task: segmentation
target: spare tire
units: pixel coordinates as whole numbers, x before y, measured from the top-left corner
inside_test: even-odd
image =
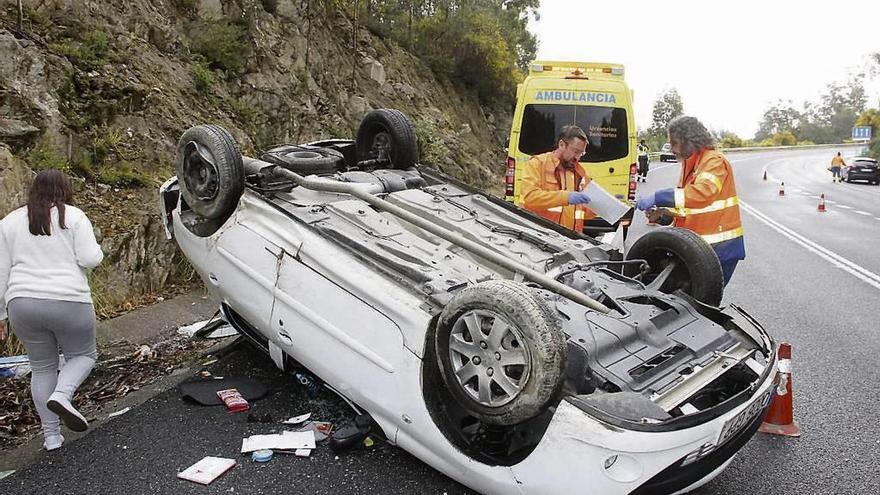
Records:
[[[312,148],[288,145],[271,149],[263,154],[263,160],[280,166],[301,175],[324,174],[331,174],[343,168],[344,156],[337,150],[326,148]]]
[[[197,215],[205,219],[220,219],[228,217],[234,209],[244,189],[244,170],[241,154],[235,140],[227,130],[217,125],[197,125],[187,130],[181,137],[178,144],[175,171],[179,180],[181,194],[184,200]]]
[[[406,115],[395,109],[377,109],[368,112],[362,121],[357,133],[356,142],[357,158],[359,162],[371,160],[387,163],[390,168],[397,169],[410,169],[418,162],[418,148],[416,136],[412,125]]]
[[[720,305],[723,294],[723,274],[719,260],[712,247],[693,231],[681,228],[670,227],[653,230],[636,240],[626,255],[627,260],[644,260],[649,264],[648,272],[644,274],[642,281],[647,285],[655,283],[662,292],[670,293],[679,290],[706,304],[714,306]],[[624,274],[631,277],[639,274],[639,265],[627,264]],[[665,268],[672,266],[671,270],[663,280],[655,280],[663,273]]]
[[[435,351],[439,369],[448,390],[461,406],[480,421],[495,425],[515,425],[538,415],[559,395],[564,379],[566,339],[558,323],[545,303],[522,284],[506,280],[492,280],[463,289],[455,295],[440,314],[435,335]]]

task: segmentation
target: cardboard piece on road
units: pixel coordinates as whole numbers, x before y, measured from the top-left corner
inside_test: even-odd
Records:
[[[606,191],[594,181],[591,181],[584,190],[589,197],[590,201],[587,206],[599,216],[612,225],[616,223],[632,208],[623,203]]]
[[[286,431],[281,434],[255,435],[243,439],[241,449],[241,453],[249,453],[257,450],[270,449],[286,450],[315,449],[315,436],[312,430],[301,432],[294,432]]]
[[[177,474],[178,478],[206,485],[212,482],[235,465],[236,461],[232,459],[207,456],[183,471]]]

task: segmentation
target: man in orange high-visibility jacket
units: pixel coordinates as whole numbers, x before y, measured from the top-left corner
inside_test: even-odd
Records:
[[[829,169],[832,173],[833,177],[832,178],[833,182],[841,182],[841,170],[846,164],[842,157],[839,151],[836,156],[832,160]]]
[[[667,128],[672,150],[682,163],[682,168],[678,187],[658,190],[637,200],[637,208],[643,211],[653,207],[667,207],[674,225],[692,230],[710,244],[719,258],[726,287],[738,262],[745,258],[745,252],[740,213],[732,168],[728,160],[714,148],[714,140],[703,124],[693,117],[681,116],[671,121]]]
[[[572,125],[562,127],[555,150],[531,157],[524,169],[522,185],[523,206],[543,217],[575,231],[583,232],[584,220],[596,217],[594,213],[585,206],[591,200],[582,189],[588,184],[591,179],[585,168],[578,160],[587,152],[587,136],[581,128]]]

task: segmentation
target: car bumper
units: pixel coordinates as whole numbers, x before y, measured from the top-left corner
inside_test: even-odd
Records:
[[[630,430],[606,423],[586,413],[567,401],[560,404],[540,444],[528,458],[511,468],[523,494],[571,493],[572,487],[589,486],[594,493],[613,494],[637,493],[644,494],[670,494],[697,487],[711,480],[723,470],[735,454],[754,434],[761,423],[772,393],[776,374],[772,371],[765,376],[749,399],[712,420],[694,426],[676,430],[651,432]],[[761,401],[759,411],[734,433],[717,445],[725,425],[752,406],[754,401]],[[775,360],[769,365],[775,367]]]
[[[855,172],[849,172],[846,177],[850,180],[857,180],[876,181],[880,180],[880,173]]]

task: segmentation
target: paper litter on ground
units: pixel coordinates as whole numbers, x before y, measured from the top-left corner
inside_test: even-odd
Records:
[[[179,327],[177,331],[179,335],[183,335],[189,337],[193,337],[196,332],[212,320],[209,319]]]
[[[235,460],[231,459],[207,456],[183,471],[177,474],[178,478],[199,483],[205,485],[209,484],[236,464]]]
[[[286,420],[282,421],[282,423],[290,425],[297,425],[306,421],[311,418],[311,413],[307,413],[302,415],[293,417]]]
[[[254,435],[250,437],[244,438],[242,442],[241,453],[249,453],[257,450],[268,449],[288,450],[307,449],[314,449],[316,445],[314,432],[310,430],[302,432],[294,432],[286,431],[280,434],[258,435]]]
[[[131,407],[126,407],[122,409],[109,414],[108,415],[108,419],[124,414],[130,411]]]

